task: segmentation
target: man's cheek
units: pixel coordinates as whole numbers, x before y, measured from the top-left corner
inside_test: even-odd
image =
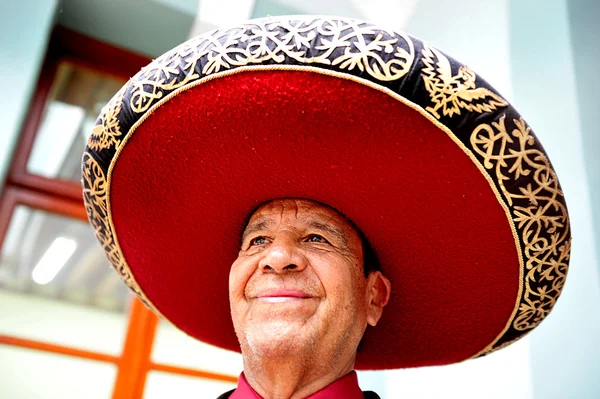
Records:
[[[235,281],[230,284],[230,300],[235,302],[236,303],[244,299],[245,299],[245,285],[240,283],[239,279],[238,281]]]
[[[229,284],[230,290],[230,294],[238,294],[243,291],[244,288],[251,275],[252,275],[250,267],[242,262],[235,261],[230,269]]]

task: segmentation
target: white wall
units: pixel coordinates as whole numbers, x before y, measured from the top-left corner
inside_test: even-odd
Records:
[[[0,334],[40,341],[87,350],[106,353],[117,356],[121,354],[128,321],[125,313],[118,313],[46,298],[8,291],[0,289]]]
[[[117,369],[114,364],[95,362],[89,360],[56,355],[32,350],[0,345],[0,397],[10,399],[82,399],[110,399]]]
[[[35,340],[116,355],[120,355],[126,330],[126,315],[108,312],[52,300],[0,290],[0,334]],[[0,345],[0,398],[30,399],[47,398],[75,399],[81,398],[106,399],[110,398],[117,370],[114,364],[87,360],[45,352],[10,346]]]
[[[592,225],[592,207],[584,160],[584,149],[577,98],[572,47],[570,37],[566,0],[546,0],[541,7],[538,2],[511,0],[511,48],[514,104],[524,115],[546,148],[560,179],[570,213],[573,241],[570,268],[563,294],[550,316],[529,336],[535,397],[541,399],[564,398],[599,398],[600,394],[600,282],[598,274],[598,255]],[[590,79],[598,80],[597,69]]]
[[[40,297],[0,290],[0,334],[24,338],[119,356],[122,351],[128,320],[127,315]],[[45,398],[109,398],[112,393],[117,368],[111,364],[4,345],[0,345],[0,398],[30,399]],[[152,361],[234,376],[238,376],[242,369],[241,355],[226,351],[195,341],[165,322],[160,322],[152,354]],[[148,377],[144,398],[158,398],[171,395],[180,399],[217,396],[224,392],[234,388],[236,384],[151,371]]]
[[[598,42],[600,35],[600,3],[596,0],[578,0],[568,2],[571,39],[573,54],[575,77],[577,85],[578,106],[585,158],[586,169],[592,205],[592,210],[594,221],[595,245],[597,252],[600,248],[600,126],[597,122],[598,110],[600,106],[600,81],[597,77],[598,69],[600,62],[600,46]]]
[[[203,343],[188,336],[184,333],[180,331],[166,321],[161,321],[156,332],[155,342],[152,354],[152,361],[158,363],[173,364],[178,366],[204,370],[209,370],[213,372],[237,377],[242,371],[243,367],[242,358],[239,353],[220,349]]]
[[[15,143],[28,107],[30,98],[36,83],[52,25],[58,0],[20,0],[18,1],[2,1],[0,16],[0,87],[2,87],[2,95],[0,101],[0,190],[5,176]]]

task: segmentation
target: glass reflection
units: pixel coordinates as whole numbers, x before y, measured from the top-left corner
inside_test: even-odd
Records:
[[[82,304],[118,312],[124,312],[130,299],[129,291],[110,267],[106,258],[89,227],[85,222],[52,214],[22,206],[16,206],[0,255],[0,288],[50,298]]]
[[[68,62],[61,62],[58,68],[50,95],[47,101],[42,119],[27,166],[28,172],[50,178],[56,178],[79,181],[81,156],[89,135],[102,108],[125,83],[123,79]]]

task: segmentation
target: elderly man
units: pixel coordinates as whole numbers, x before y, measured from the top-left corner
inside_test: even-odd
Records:
[[[406,35],[364,22],[340,18],[299,16],[268,18],[199,36],[166,53],[136,74],[102,111],[83,157],[83,193],[90,222],[109,259],[122,278],[148,307],[188,334],[204,342],[242,353],[244,366],[237,388],[221,397],[239,398],[357,398],[378,396],[360,391],[354,369],[380,370],[450,364],[485,355],[508,345],[538,325],[553,307],[564,285],[570,250],[569,218],[558,180],[538,140],[514,108],[473,71],[428,44]]]
[[[368,325],[376,325],[389,298],[391,285],[374,264],[365,263],[365,242],[354,226],[335,210],[312,201],[292,199],[281,199],[268,202],[253,213],[244,232],[238,257],[231,267],[229,288],[232,318],[244,357],[244,371],[237,390],[230,398],[251,398],[254,391],[264,398],[305,398],[319,392],[314,398],[362,398],[354,369],[357,348]]]

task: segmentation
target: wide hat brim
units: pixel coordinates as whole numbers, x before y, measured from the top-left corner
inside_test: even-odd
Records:
[[[275,198],[306,198],[330,205],[351,219],[368,239],[393,287],[391,299],[377,328],[368,328],[357,356],[357,369],[385,369],[448,364],[483,355],[510,344],[539,324],[552,308],[564,284],[569,257],[570,236],[567,212],[558,180],[540,144],[520,115],[487,83],[464,66],[417,39],[362,22],[338,18],[282,17],[255,21],[195,38],[160,57],[130,80],[104,109],[83,156],[84,197],[91,224],[116,270],[147,305],[189,335],[215,346],[240,351],[230,317],[228,298],[228,269],[236,257],[245,220],[258,205]]]

